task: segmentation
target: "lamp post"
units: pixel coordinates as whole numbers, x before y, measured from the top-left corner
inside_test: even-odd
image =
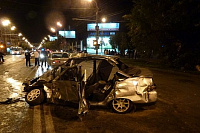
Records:
[[[93,2],[95,3],[96,9],[96,18],[95,22],[96,24],[95,28],[96,32],[96,40],[97,44],[95,45],[96,53],[97,55],[98,53],[98,46],[99,32],[98,19],[99,12],[99,8],[97,2],[94,0],[87,0],[90,2],[94,1]]]
[[[16,28],[17,27],[13,26],[9,29],[11,30],[10,35],[10,41],[11,45],[15,44],[13,45],[16,46],[16,42],[15,39],[16,37],[14,33],[15,33]]]
[[[99,32],[98,19],[98,15],[99,9],[96,1],[95,0],[96,6],[96,39],[97,43],[96,48],[96,54],[98,54],[98,42],[99,36]]]
[[[101,30],[101,38],[102,36],[101,41],[101,55],[102,53],[103,41],[103,25],[102,23]],[[102,18],[101,22],[102,21],[104,24],[106,22],[106,18]]]
[[[6,31],[6,27],[11,24],[10,20],[6,19],[5,18],[2,22],[2,24],[4,28],[4,32],[3,36],[4,34],[3,41],[5,45],[5,50],[7,53],[7,38]]]
[[[56,36],[57,38],[57,31],[54,29],[56,28],[51,27],[50,29],[53,33],[56,32]],[[56,44],[56,39],[55,41],[55,46]]]
[[[57,27],[57,31],[55,28],[51,27],[50,29],[52,32],[56,32],[57,42],[55,39],[55,43],[57,46],[58,37],[58,33],[57,35],[58,29]],[[56,24],[58,27],[62,27],[62,24],[58,21]]]
[[[23,33],[18,33],[18,42],[17,43],[19,47],[20,45],[20,40],[23,35],[21,34]]]
[[[99,9],[96,1],[94,1],[96,5],[96,28],[95,26],[96,30],[96,39],[97,43],[96,48],[96,53],[98,56],[98,46],[99,32],[98,19]]]

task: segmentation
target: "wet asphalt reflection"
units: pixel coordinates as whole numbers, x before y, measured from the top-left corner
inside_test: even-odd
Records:
[[[3,64],[0,64],[0,119],[1,117],[0,126],[0,133],[15,132],[22,132],[21,128],[22,130],[23,128],[23,132],[32,132],[33,130],[25,126],[27,124],[32,125],[33,118],[32,113],[33,115],[33,109],[35,108],[30,107],[25,101],[25,94],[23,91],[23,87],[22,83],[27,79],[31,79],[35,77],[40,76],[45,72],[48,70],[46,66],[34,66],[34,59],[31,59],[31,67],[26,67],[25,62],[24,55],[7,55],[4,57],[5,61]],[[10,102],[9,99],[13,99]],[[22,124],[22,123],[26,123],[26,124]]]
[[[8,55],[5,57],[5,61],[4,63],[0,65],[0,76],[3,78],[0,78],[1,92],[0,91],[1,96],[0,100],[2,100],[8,98],[14,98],[23,97],[23,87],[22,85],[26,78],[27,79],[31,79],[35,77],[41,76],[42,74],[48,70],[47,66],[34,66],[34,59],[31,60],[32,67],[26,67],[25,64],[25,60],[23,56],[24,55]],[[23,67],[21,66],[24,65]]]

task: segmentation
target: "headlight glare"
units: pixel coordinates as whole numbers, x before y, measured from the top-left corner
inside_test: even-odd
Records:
[[[40,54],[40,58],[44,58],[44,55],[42,54]]]
[[[134,86],[137,86],[138,85],[138,81],[134,81],[132,82]]]

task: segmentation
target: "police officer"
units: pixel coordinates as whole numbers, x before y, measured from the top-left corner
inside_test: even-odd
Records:
[[[25,52],[26,65],[27,67],[29,64],[29,68],[31,65],[30,58],[31,56],[29,51]]]
[[[43,61],[46,67],[47,64],[47,60],[48,54],[46,50],[42,50],[40,55],[41,57],[41,66],[43,66]]]

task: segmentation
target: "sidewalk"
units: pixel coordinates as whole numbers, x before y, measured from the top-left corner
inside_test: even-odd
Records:
[[[200,72],[196,70],[196,71],[183,70],[179,69],[171,68],[166,65],[164,65],[158,61],[157,60],[153,60],[149,59],[151,60],[147,59],[149,60],[143,59],[135,59],[137,60],[130,58],[121,58],[121,60],[125,63],[130,66],[134,66],[144,70],[145,71],[146,69],[153,70],[161,71],[171,73],[173,73],[185,75],[190,74],[200,76]]]

